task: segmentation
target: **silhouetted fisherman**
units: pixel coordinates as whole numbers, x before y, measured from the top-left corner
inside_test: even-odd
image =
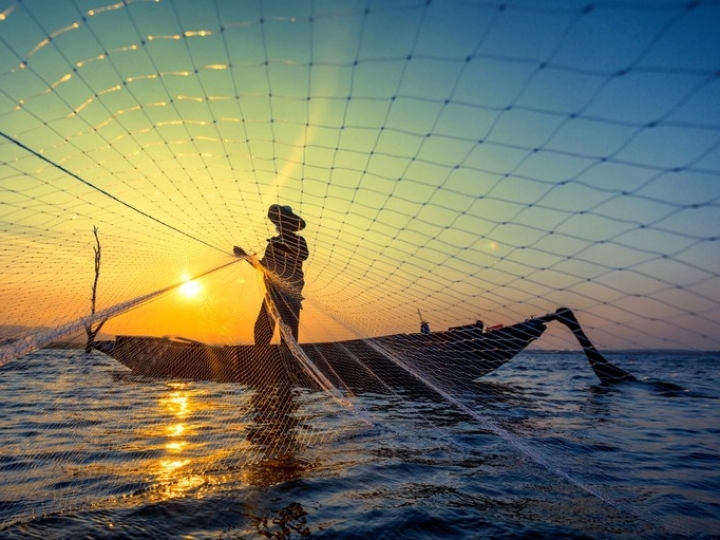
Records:
[[[304,282],[302,263],[308,258],[309,253],[305,239],[295,233],[305,228],[306,224],[304,220],[293,212],[291,207],[274,204],[269,207],[268,218],[276,227],[279,234],[269,239],[264,256],[259,262],[265,270],[264,278],[266,289],[266,295],[255,323],[254,332],[254,341],[257,346],[268,346],[274,333],[275,322],[270,314],[269,301],[275,305],[282,321],[289,326],[296,341],[299,333],[299,322]],[[234,247],[234,253],[239,256],[247,256],[242,248]]]

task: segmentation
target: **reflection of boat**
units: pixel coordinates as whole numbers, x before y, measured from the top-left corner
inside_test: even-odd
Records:
[[[302,345],[303,351],[321,374],[336,387],[359,391],[381,391],[398,387],[417,387],[419,373],[436,381],[469,382],[499,368],[543,334],[549,321],[558,320],[570,328],[579,340],[595,372],[604,383],[632,379],[631,375],[607,362],[592,345],[569,310],[562,308],[557,312],[486,332],[480,323],[427,334],[401,334],[367,339],[308,344]],[[153,337],[117,336],[115,341],[98,341],[94,347],[116,359],[139,375],[242,383],[252,386],[259,386],[284,380],[300,386],[315,387],[313,380],[292,357],[286,347],[273,345],[263,348],[252,346],[214,346],[192,341]]]

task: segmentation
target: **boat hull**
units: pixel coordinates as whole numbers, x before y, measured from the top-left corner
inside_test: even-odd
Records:
[[[531,319],[521,323],[487,332],[475,325],[429,334],[401,334],[368,339],[306,344],[300,347],[314,369],[309,369],[306,361],[294,358],[286,347],[275,345],[261,348],[253,346],[216,346],[193,342],[154,337],[119,336],[113,341],[98,341],[94,347],[129,367],[135,374],[152,377],[231,382],[257,387],[281,383],[314,389],[319,388],[318,378],[347,391],[384,392],[405,388],[426,387],[428,379],[436,383],[451,382],[455,387],[472,381],[504,365],[543,333],[546,327],[542,319]]]

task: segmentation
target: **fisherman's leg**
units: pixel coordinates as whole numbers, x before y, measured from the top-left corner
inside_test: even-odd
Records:
[[[293,303],[290,310],[288,314],[288,324],[290,327],[295,340],[297,342],[299,338],[299,325],[300,309],[300,305]]]
[[[268,346],[272,338],[274,331],[274,322],[268,311],[265,300],[264,300],[254,326],[254,341],[256,346]]]
[[[291,332],[296,342],[298,341],[299,331],[299,321],[300,303],[294,299],[280,298],[277,304],[278,309],[281,318],[286,325],[290,327]]]

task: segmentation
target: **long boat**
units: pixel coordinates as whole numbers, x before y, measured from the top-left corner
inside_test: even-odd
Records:
[[[130,368],[134,374],[152,377],[232,382],[253,386],[262,386],[280,381],[311,388],[326,385],[350,391],[370,391],[381,392],[397,388],[414,388],[425,385],[426,380],[469,386],[473,381],[501,367],[543,334],[548,322],[556,320],[566,325],[578,339],[595,373],[604,384],[633,380],[633,376],[608,362],[595,348],[585,334],[571,311],[562,307],[555,313],[533,318],[508,326],[487,330],[479,323],[429,333],[399,334],[365,339],[303,344],[300,352],[293,353],[285,344],[260,347],[250,345],[211,345],[181,338],[128,336],[119,335],[113,340],[95,342],[94,347]]]

